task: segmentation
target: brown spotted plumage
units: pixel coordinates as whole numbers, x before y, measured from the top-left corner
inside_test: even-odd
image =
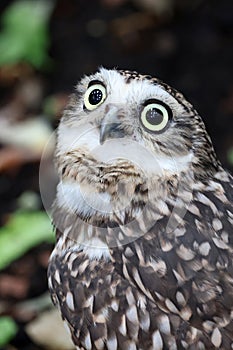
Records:
[[[53,220],[56,228],[57,242],[50,259],[48,274],[49,284],[53,302],[60,308],[62,317],[69,327],[73,341],[77,349],[111,350],[210,349],[233,349],[233,179],[222,167],[216,156],[202,120],[190,103],[178,92],[157,79],[127,71],[108,70],[102,68],[97,73],[82,79],[65,112],[58,129],[55,161],[60,179],[53,211]]]

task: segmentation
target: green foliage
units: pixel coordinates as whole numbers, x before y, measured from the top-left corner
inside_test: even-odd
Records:
[[[46,64],[48,64],[50,60],[47,53],[49,41],[48,23],[53,5],[53,1],[49,0],[19,0],[21,1],[16,1],[6,9],[1,18],[2,30],[0,37],[0,65],[13,64],[24,61],[28,62],[33,66],[38,69],[42,68]]]
[[[41,211],[27,212],[19,212],[13,213],[10,219],[4,227],[0,228],[0,269],[2,269],[7,266],[7,265],[21,256],[31,248],[43,242],[53,242],[54,236],[51,223],[49,218],[46,213]]]
[[[227,157],[230,164],[233,165],[233,148],[231,148],[228,152]]]
[[[0,317],[0,345],[1,347],[5,345],[14,337],[17,332],[17,326],[13,320],[9,317],[3,316],[5,317]]]

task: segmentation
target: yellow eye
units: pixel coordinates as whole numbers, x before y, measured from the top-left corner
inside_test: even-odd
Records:
[[[106,89],[102,82],[96,81],[92,81],[91,83],[90,81],[88,88],[85,93],[84,98],[84,104],[85,108],[89,110],[93,110],[103,103],[106,98]]]
[[[170,120],[172,116],[172,112],[171,110],[167,105],[160,101],[156,100],[148,100],[144,106],[144,107],[141,113],[140,119],[143,126],[146,130],[151,132],[158,133],[162,132],[168,125]]]

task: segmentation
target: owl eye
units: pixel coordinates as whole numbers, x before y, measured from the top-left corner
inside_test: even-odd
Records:
[[[170,108],[164,103],[160,101],[154,99],[152,100],[147,100],[142,111],[140,116],[140,120],[143,126],[146,130],[151,132],[158,133],[162,132],[168,125],[169,121],[170,120],[172,116],[172,112]]]
[[[85,108],[89,110],[93,110],[103,103],[106,98],[106,89],[102,82],[96,81],[92,81],[91,83],[90,81],[88,88],[85,93],[84,98],[84,104]]]

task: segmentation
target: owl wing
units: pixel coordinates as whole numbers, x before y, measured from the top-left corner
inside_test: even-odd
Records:
[[[150,300],[171,319],[176,315],[178,320],[183,320],[183,324],[189,324],[206,334],[216,348],[230,349],[233,343],[233,235],[233,217],[232,178],[225,174],[221,181],[208,184],[205,191],[193,193],[193,199],[179,226],[169,233],[166,232],[166,220],[162,219],[144,236],[132,243],[121,247],[121,253],[116,251],[116,264],[123,275]],[[180,328],[182,323],[178,322]]]

